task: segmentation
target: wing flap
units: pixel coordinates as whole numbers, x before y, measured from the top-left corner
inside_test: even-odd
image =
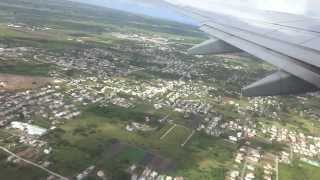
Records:
[[[320,37],[318,37],[309,41],[306,41],[303,45],[309,48],[318,49],[316,50],[320,51]]]
[[[192,55],[202,55],[217,54],[232,53],[241,52],[241,50],[229,44],[228,44],[221,40],[215,38],[211,38],[211,39],[204,42],[200,44],[193,47],[194,48],[189,49],[188,53]]]
[[[269,33],[263,34],[267,37],[268,37],[272,38],[276,40],[280,40],[284,42],[288,41],[286,42],[292,43],[298,45],[302,45],[303,47],[303,43],[316,38],[318,37],[310,33],[306,33],[299,31],[287,28],[282,28],[275,31]]]
[[[317,87],[292,75],[284,71],[279,71],[266,77],[242,89],[242,93],[243,95],[248,97],[263,96],[286,95],[287,94],[298,94],[308,92],[313,92],[319,90]]]
[[[288,56],[278,53],[271,49],[269,49],[254,43],[247,40],[219,30],[213,28],[208,26],[204,26],[200,29],[224,41],[229,44],[231,44],[236,47],[252,55],[268,62],[279,68],[284,70],[289,73],[306,81],[320,88],[320,74],[317,73],[307,65],[300,62]]]

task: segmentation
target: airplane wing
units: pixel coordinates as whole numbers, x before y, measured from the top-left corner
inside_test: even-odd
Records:
[[[237,15],[209,12],[204,11],[188,7],[183,7],[182,11],[196,20],[200,22],[200,29],[210,35],[211,39],[190,49],[189,54],[200,54],[198,55],[229,53],[244,51],[277,67],[280,70],[242,89],[243,96],[268,96],[293,94],[310,92],[319,90],[320,86],[320,20],[303,16],[267,11],[253,10]]]

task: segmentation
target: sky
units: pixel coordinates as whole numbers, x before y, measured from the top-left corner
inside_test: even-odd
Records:
[[[161,0],[70,0],[72,1],[90,4],[108,7],[111,8],[130,12],[159,18],[177,21],[190,24],[195,24],[195,22],[190,19],[190,18],[182,16],[166,6],[163,5],[163,1]]]
[[[267,10],[296,14],[316,17],[320,17],[320,0],[89,0],[72,0],[75,1],[99,5],[141,14],[172,20],[188,23],[194,24],[194,21],[190,20],[190,18],[184,17],[179,14],[168,8],[163,4],[168,3],[178,5],[189,6],[210,11],[220,11],[233,13],[233,11],[230,11],[231,7],[238,10],[240,9],[247,8]]]
[[[204,9],[209,10],[216,7],[217,6],[221,5],[228,6],[226,5],[244,7],[254,8],[258,9],[269,10],[299,14],[304,14],[307,10],[308,4],[308,0],[166,0],[166,1],[171,3],[183,5],[187,5]],[[313,0],[309,0],[310,2]],[[319,0],[315,0],[313,1],[317,1]]]
[[[234,7],[241,7],[257,9],[274,11],[283,12],[302,15],[311,16],[316,16],[320,17],[320,0],[164,0],[170,3],[181,5],[185,5],[200,8],[207,10],[213,10],[218,7],[221,6],[225,7],[229,6]],[[149,0],[134,0],[137,1],[145,2]],[[153,1],[158,1],[156,0],[150,0]]]

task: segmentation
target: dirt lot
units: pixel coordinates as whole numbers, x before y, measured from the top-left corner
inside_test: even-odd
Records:
[[[0,74],[0,90],[9,91],[23,90],[27,89],[31,89],[43,86],[52,82],[53,80],[50,78],[43,77],[29,76],[12,75],[8,74]]]

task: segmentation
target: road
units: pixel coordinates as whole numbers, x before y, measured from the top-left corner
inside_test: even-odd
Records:
[[[126,75],[130,75],[132,73],[140,71],[142,71],[146,68],[142,68],[138,69],[130,71],[127,72]]]
[[[293,161],[293,144],[290,144],[290,161]]]
[[[161,140],[167,136],[177,125],[175,123],[167,132],[160,137]]]
[[[7,149],[7,148],[0,146],[0,149],[9,154],[12,156],[13,156],[18,159],[23,161],[28,164],[32,165],[43,170],[52,175],[62,180],[69,180],[69,179],[63,176],[48,169],[42,166],[28,160],[16,155],[16,154]]]
[[[276,168],[275,166],[276,174],[276,180],[279,180],[279,159],[277,155],[276,157]]]
[[[244,180],[245,172],[247,164],[247,160],[245,160],[243,168],[241,172],[241,178],[239,179]]]
[[[159,120],[159,122],[163,122],[167,120],[169,117],[169,115],[166,115],[166,116]]]
[[[180,145],[182,146],[183,148],[185,144],[191,139],[195,132],[195,130],[192,131],[192,132],[187,138],[184,142],[184,143]]]

